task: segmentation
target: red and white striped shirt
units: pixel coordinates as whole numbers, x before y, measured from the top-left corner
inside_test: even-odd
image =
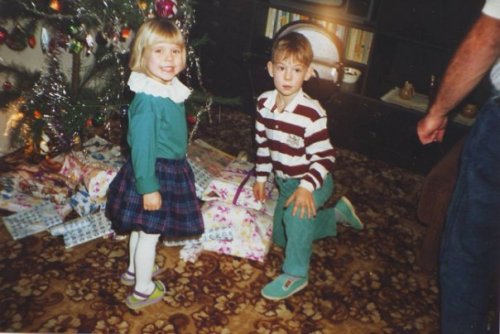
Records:
[[[273,171],[278,178],[294,178],[301,179],[299,186],[312,192],[322,186],[325,177],[332,169],[335,158],[335,151],[330,141],[327,125],[326,112],[317,101],[312,99],[301,90],[297,94],[292,101],[288,104],[283,112],[274,111],[276,102],[277,90],[262,93],[257,100],[256,135],[257,150],[256,163],[257,182],[265,182],[269,174]]]

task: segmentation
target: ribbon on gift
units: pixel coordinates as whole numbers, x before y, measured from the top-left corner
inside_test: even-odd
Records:
[[[232,205],[237,205],[237,202],[240,195],[244,187],[250,178],[250,177],[255,175],[255,168],[252,168],[252,169],[248,171],[245,177],[242,181],[238,187],[232,202],[234,204]]]

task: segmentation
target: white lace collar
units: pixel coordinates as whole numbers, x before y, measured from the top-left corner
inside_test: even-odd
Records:
[[[155,80],[140,72],[132,72],[128,81],[128,85],[133,92],[138,93],[143,93],[158,97],[169,98],[176,103],[180,103],[185,101],[191,93],[191,90],[182,83],[178,78],[174,77],[170,84],[163,84]]]

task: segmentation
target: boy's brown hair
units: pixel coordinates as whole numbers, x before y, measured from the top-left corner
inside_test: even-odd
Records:
[[[312,63],[313,57],[313,51],[310,43],[308,39],[302,34],[295,32],[292,32],[280,37],[274,41],[272,48],[271,61],[274,63],[278,62],[284,59],[291,58],[295,59],[298,62],[308,67]]]

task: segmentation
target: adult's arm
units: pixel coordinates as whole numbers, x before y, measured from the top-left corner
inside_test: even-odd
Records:
[[[427,115],[417,124],[417,133],[422,144],[427,144],[434,141],[442,141],[447,121],[446,114],[465,98],[479,82],[491,67],[496,60],[500,55],[500,20],[482,13],[458,48],[448,66],[439,88],[438,93],[434,102],[429,109]]]

